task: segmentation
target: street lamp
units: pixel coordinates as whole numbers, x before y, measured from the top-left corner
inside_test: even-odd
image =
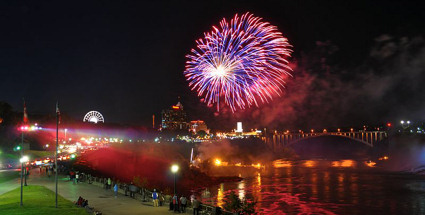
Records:
[[[25,163],[25,168],[23,168],[24,171],[20,174],[25,174],[24,179],[24,185],[27,186],[27,174],[26,165],[27,167],[26,163],[29,161],[29,157],[27,156],[23,156],[20,158],[20,162],[22,165],[22,167]]]
[[[22,156],[24,157],[20,158],[20,162],[23,163],[25,163],[29,161],[29,157],[27,156]]]
[[[174,176],[174,195],[176,195],[176,173],[178,172],[179,168],[179,166],[175,164],[171,166],[171,171],[173,172]]]

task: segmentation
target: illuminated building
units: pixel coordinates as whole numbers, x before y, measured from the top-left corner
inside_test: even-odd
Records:
[[[237,122],[237,128],[235,132],[238,133],[242,133],[243,132],[242,123],[243,122]]]
[[[209,133],[209,129],[207,127],[206,123],[204,121],[200,120],[195,120],[197,121],[191,121],[190,124],[190,131],[196,134],[198,132],[202,130],[206,132],[208,135]]]
[[[162,111],[162,123],[161,125],[162,129],[173,130],[179,130],[188,129],[187,116],[183,109],[183,105],[179,102],[177,104],[171,107],[171,109],[167,109]]]

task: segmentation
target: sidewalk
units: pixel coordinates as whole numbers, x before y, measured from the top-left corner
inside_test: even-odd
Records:
[[[119,193],[117,199],[113,195],[113,191],[103,189],[97,186],[84,183],[75,184],[75,185],[62,175],[58,175],[58,194],[67,199],[74,202],[80,196],[88,200],[89,206],[94,208],[94,209],[102,212],[102,215],[143,215],[154,214],[163,215],[167,214],[169,215],[174,213],[168,211],[168,207],[166,206],[158,207],[142,204],[142,202],[123,195]],[[41,185],[55,192],[55,187],[54,176],[49,178],[45,175],[40,175],[39,170],[36,168],[32,170],[27,182],[30,185]],[[7,192],[20,186],[20,179],[16,179],[0,184],[0,194]],[[25,201],[25,192],[24,194],[24,203]],[[51,205],[55,205],[53,201]]]
[[[18,187],[20,187],[20,177],[14,179],[1,183],[0,184],[0,195],[4,193],[8,192]],[[14,170],[3,170],[6,171],[16,171]]]

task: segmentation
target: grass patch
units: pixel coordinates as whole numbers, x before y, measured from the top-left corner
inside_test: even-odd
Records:
[[[42,186],[25,186],[23,192],[23,206],[20,206],[20,188],[15,189],[0,196],[0,208],[1,214],[14,215],[31,215],[35,214],[52,215],[60,214],[63,215],[86,215],[88,214],[84,208],[79,208],[69,201],[58,195],[58,208],[55,208],[55,193],[48,189]]]
[[[4,172],[0,172],[0,183],[2,183],[13,179],[16,178],[20,177],[20,171],[2,171]]]

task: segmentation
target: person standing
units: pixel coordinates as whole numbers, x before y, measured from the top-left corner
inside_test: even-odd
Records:
[[[132,181],[129,187],[130,195],[131,198],[134,198],[135,197],[135,193],[137,190],[137,188],[133,183]]]
[[[118,189],[118,185],[119,184],[115,183],[114,188],[114,193],[116,199],[117,197]]]
[[[176,194],[175,193],[172,199],[173,200],[173,204],[174,212],[178,212],[178,198]]]
[[[172,197],[170,196],[172,195],[167,195],[168,198],[167,199],[169,202],[169,210],[172,211],[174,210],[174,206]]]
[[[107,189],[111,189],[112,182],[111,178],[108,178],[107,181]]]
[[[153,205],[154,207],[158,207],[159,206],[158,201],[158,192],[157,194],[156,190],[155,188],[152,194],[153,201]]]
[[[49,179],[51,175],[51,171],[49,167],[46,167],[46,169]]]
[[[187,198],[186,197],[182,195],[180,198],[181,210],[182,213],[185,213],[186,211],[187,202]]]
[[[76,182],[78,185],[79,181],[79,174],[77,171],[75,175]]]
[[[70,172],[70,180],[72,180],[73,182],[74,185],[75,183],[75,179],[74,181],[75,174],[75,173],[72,169]]]
[[[190,197],[191,204],[193,205],[194,199],[195,199],[195,195],[192,193]],[[193,190],[192,191],[193,193]]]
[[[163,205],[165,201],[164,194],[163,195],[162,191],[158,194],[159,206],[163,206]]]
[[[200,203],[196,198],[195,196],[193,203],[193,215],[199,215],[199,211]]]
[[[126,182],[124,185],[125,192],[125,196],[128,196],[129,188],[129,186]]]

